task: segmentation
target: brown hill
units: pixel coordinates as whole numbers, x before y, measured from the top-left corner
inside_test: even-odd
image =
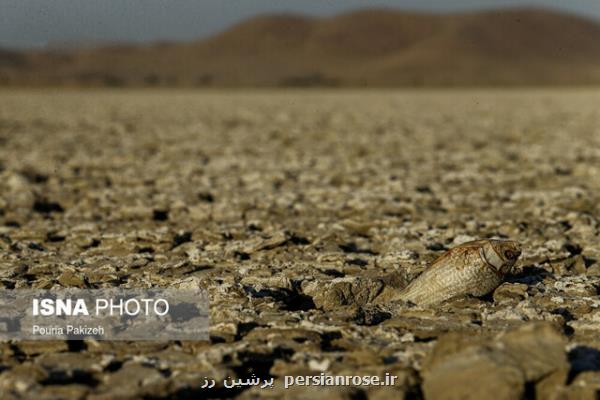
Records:
[[[21,53],[0,51],[0,82],[7,84],[55,84],[127,86],[154,85],[183,86],[309,86],[314,85],[379,86],[589,84],[600,83],[600,23],[572,15],[536,9],[510,9],[494,11],[447,15],[411,13],[388,10],[365,10],[322,19],[291,15],[261,16],[243,22],[220,34],[198,42],[173,44],[165,43],[148,46],[115,46],[58,53]]]

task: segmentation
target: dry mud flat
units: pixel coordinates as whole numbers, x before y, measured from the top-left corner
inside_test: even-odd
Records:
[[[211,342],[0,342],[0,392],[3,398],[72,399],[237,397],[242,398],[445,398],[593,398],[600,387],[600,108],[600,91],[459,91],[434,92],[149,92],[2,92],[0,99],[0,283],[4,288],[208,286],[211,296]],[[525,251],[507,282],[485,298],[459,299],[429,310],[390,301],[390,297],[446,249],[474,238],[507,237],[521,242]],[[330,375],[398,375],[394,387],[283,387],[284,375],[314,375],[323,372]],[[275,378],[274,389],[223,388],[225,377],[246,377]],[[205,376],[218,380],[214,389],[201,389]]]

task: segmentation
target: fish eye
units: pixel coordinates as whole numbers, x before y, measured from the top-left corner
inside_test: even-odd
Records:
[[[507,259],[512,260],[517,258],[517,253],[511,250],[505,250],[504,253],[504,255]]]

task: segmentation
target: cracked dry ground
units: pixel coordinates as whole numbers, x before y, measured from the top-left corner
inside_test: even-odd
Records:
[[[69,399],[158,398],[307,398],[314,399],[465,398],[593,398],[600,385],[600,205],[600,92],[567,90],[447,91],[235,92],[142,91],[2,92],[0,99],[0,284],[5,288],[206,286],[211,296],[211,342],[0,342],[0,390],[3,398]],[[446,249],[472,238],[507,237],[521,242],[525,251],[508,280],[487,297],[459,299],[429,310],[390,301],[390,297]],[[400,377],[395,387],[283,387],[283,376],[323,373],[335,375],[382,375],[388,371]],[[275,378],[275,389],[228,390],[221,385],[223,377],[248,377]],[[206,376],[218,380],[211,391],[200,389]]]

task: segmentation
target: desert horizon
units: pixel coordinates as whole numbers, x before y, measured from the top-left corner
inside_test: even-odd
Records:
[[[13,86],[200,87],[368,87],[541,86],[596,85],[600,83],[600,22],[573,14],[529,7],[450,13],[407,12],[390,9],[363,9],[328,17],[312,17],[304,15],[262,15],[242,21],[210,37],[188,42],[164,42],[149,44],[115,44],[90,48],[54,50],[0,50],[0,86]]]

